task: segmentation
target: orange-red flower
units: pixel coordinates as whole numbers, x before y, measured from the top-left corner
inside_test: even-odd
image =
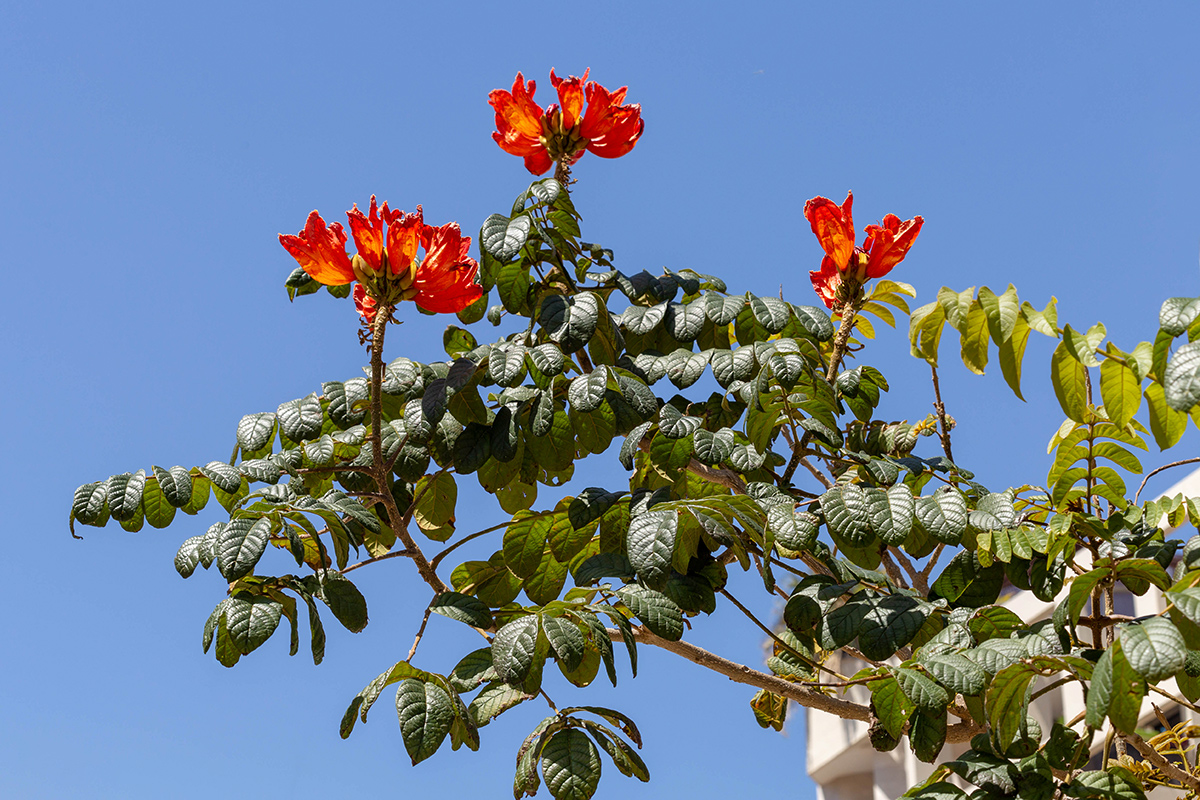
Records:
[[[327,224],[316,210],[310,213],[304,229],[297,235],[280,235],[280,242],[311,277],[325,285],[342,285],[358,280],[354,295],[356,305],[363,317],[372,321],[378,303],[391,304],[410,299],[427,311],[447,313],[460,311],[482,296],[481,287],[474,281],[479,264],[468,256],[471,238],[462,236],[457,222],[438,227],[424,225],[421,206],[412,214],[390,210],[386,202],[379,208],[373,195],[366,215],[355,206],[346,214],[358,253],[351,258],[345,251],[347,237],[340,223]],[[418,262],[418,249],[424,247],[426,256]]]
[[[918,216],[903,222],[894,214],[885,215],[881,225],[866,226],[866,238],[862,247],[855,246],[855,233],[852,215],[853,193],[849,193],[841,207],[826,197],[818,197],[808,200],[803,211],[825,253],[820,270],[809,272],[814,288],[828,307],[833,309],[842,281],[852,279],[858,286],[870,279],[882,277],[904,258],[918,235],[923,224],[923,218]]]
[[[570,165],[586,150],[604,158],[617,158],[627,153],[634,147],[644,128],[640,115],[640,105],[624,105],[627,86],[611,92],[596,82],[587,80],[588,72],[581,78],[573,76],[561,80],[551,69],[550,77],[562,105],[554,104],[543,110],[534,100],[536,81],[525,81],[522,74],[518,72],[511,91],[495,90],[489,94],[489,103],[495,110],[496,128],[493,138],[505,152],[523,157],[528,170],[535,175],[545,174],[558,160]]]

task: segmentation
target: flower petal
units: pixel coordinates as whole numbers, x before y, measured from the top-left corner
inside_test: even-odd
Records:
[[[364,286],[360,283],[355,283],[353,291],[353,297],[356,308],[361,316],[365,319],[368,324],[373,324],[377,313],[377,303],[375,299],[367,294]]]
[[[414,214],[406,214],[402,211],[391,212],[388,222],[387,241],[388,264],[392,275],[398,275],[409,270],[415,259],[421,242],[421,235],[424,227],[422,209],[419,204]]]
[[[362,213],[355,205],[347,214],[352,235],[359,254],[374,270],[380,270],[384,245],[384,220],[380,218],[376,202],[376,197],[372,195],[369,208],[369,216]],[[384,217],[389,216],[386,202],[384,208]]]
[[[489,102],[495,110],[497,130],[507,139],[521,137],[537,139],[541,134],[541,120],[544,110],[532,99],[536,89],[536,81],[530,80],[526,86],[522,73],[518,72],[511,91],[493,90],[489,95]]]
[[[822,267],[820,271],[810,271],[810,277],[814,289],[828,308],[833,308],[837,290],[841,282],[841,274],[836,263],[827,255],[822,261]]]
[[[640,105],[632,105],[617,109],[610,117],[612,124],[607,133],[600,137],[589,141],[587,150],[598,156],[608,158],[616,158],[624,155],[632,149],[644,130],[644,123],[640,117]]]
[[[347,238],[341,225],[337,223],[328,226],[316,209],[309,215],[304,229],[297,235],[279,235],[280,242],[312,278],[325,285],[343,285],[351,282],[356,278],[345,248]]]
[[[544,146],[529,154],[524,157],[524,162],[527,169],[531,174],[540,175],[548,171],[553,166],[553,162]]]
[[[450,223],[439,227],[425,226],[422,238],[426,248],[426,255],[416,272],[412,287],[418,291],[413,300],[423,309],[439,313],[450,313],[460,311],[482,296],[482,288],[474,281],[479,265],[467,255],[471,241],[470,237],[463,237],[457,223]]]
[[[841,207],[826,197],[815,197],[805,203],[804,214],[824,251],[833,261],[841,272],[846,270],[854,250],[855,235],[852,217],[852,193],[848,193],[847,197]]]
[[[564,130],[571,130],[579,121],[584,102],[584,84],[587,74],[582,79],[572,75],[565,79],[558,78],[552,68],[550,73],[551,81],[557,91],[562,109],[563,118],[562,122]]]
[[[893,213],[885,216],[882,226],[872,225],[866,227],[867,239],[863,248],[869,255],[867,270],[867,278],[879,278],[885,275],[904,258],[917,237],[923,225],[923,220],[921,216],[902,222]]]

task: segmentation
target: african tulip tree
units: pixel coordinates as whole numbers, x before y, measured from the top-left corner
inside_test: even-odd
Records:
[[[241,419],[234,458],[193,467],[139,469],[80,486],[71,505],[73,524],[165,527],[215,497],[230,518],[182,542],[174,563],[182,576],[215,566],[223,595],[204,627],[204,645],[227,667],[255,651],[287,620],[295,653],[300,603],[306,607],[315,663],[324,657],[323,612],[354,632],[367,625],[367,601],[349,576],[355,569],[413,569],[430,591],[411,650],[354,696],[341,725],[344,737],[393,684],[402,740],[415,765],[443,746],[479,748],[481,727],[517,705],[547,702],[551,713],[518,745],[514,796],[537,793],[542,777],[555,798],[588,798],[596,791],[604,755],[625,775],[648,780],[635,719],[616,709],[555,705],[543,683],[551,667],[580,689],[601,677],[616,685],[620,660],[635,672],[638,647],[657,647],[758,690],[750,703],[760,725],[781,727],[789,701],[869,723],[876,748],[907,747],[933,763],[947,741],[972,744],[907,797],[966,797],[944,778],[954,773],[988,797],[1142,797],[1145,785],[1165,783],[1197,795],[1200,785],[1188,731],[1148,742],[1136,729],[1140,699],[1173,677],[1186,706],[1200,697],[1200,538],[1168,539],[1162,529],[1200,521],[1200,508],[1189,497],[1143,502],[1120,475],[1143,471],[1132,448],[1174,446],[1200,396],[1200,298],[1166,300],[1153,339],[1121,350],[1099,325],[1082,332],[1007,292],[946,290],[910,313],[911,287],[896,280],[925,220],[887,215],[857,244],[851,205],[816,196],[804,209],[825,259],[811,274],[817,297],[761,298],[689,269],[624,274],[602,246],[583,242],[569,167],[587,152],[611,159],[631,152],[644,130],[640,107],[594,81],[550,73],[559,103],[541,108],[533,80],[491,93],[497,144],[541,176],[519,193],[509,213],[489,216],[480,229],[478,263],[459,227],[370,203],[348,211],[349,233],[317,212],[280,242],[300,265],[285,281],[292,298],[320,290],[356,300],[371,376],[324,382],[320,391]],[[994,342],[1004,378],[1018,397],[1026,343],[1032,332],[1056,339],[1050,379],[1066,419],[1053,437],[1054,467],[1017,488],[983,487],[951,449],[952,426],[938,391],[939,345],[945,332],[958,333],[966,366],[981,373]],[[914,424],[875,415],[887,377],[870,364],[871,315],[889,324],[908,314],[913,365],[930,370],[934,413]],[[688,642],[687,628],[750,612],[726,587],[730,569],[757,573],[763,591],[786,602],[781,621],[762,623],[774,647],[764,669],[743,665],[754,653],[710,653]],[[426,364],[383,352],[388,326],[413,309],[458,316],[443,337],[447,361]],[[1087,713],[1043,731],[1026,714],[1035,678],[1082,684]],[[425,663],[417,651],[431,613],[477,629],[483,645],[454,663]],[[495,527],[461,537],[450,523],[462,481],[478,481],[498,507]],[[627,480],[562,496],[576,464],[617,442]],[[1053,618],[1031,624],[996,604],[1006,583],[1059,603]],[[1112,613],[1115,586],[1165,593],[1169,612],[1142,620]],[[455,551],[466,541],[491,541],[491,557],[454,564]],[[829,656],[841,650],[866,665],[854,675],[839,674]],[[867,706],[842,696],[856,683],[870,689]],[[1105,750],[1103,770],[1085,768],[1095,745]]]

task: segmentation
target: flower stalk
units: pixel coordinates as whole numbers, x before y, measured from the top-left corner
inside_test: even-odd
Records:
[[[374,318],[371,342],[371,374],[370,397],[372,464],[372,474],[386,511],[389,525],[400,540],[424,581],[437,593],[447,591],[447,587],[441,580],[408,530],[404,515],[400,510],[390,489],[387,465],[383,459],[382,436],[382,386],[384,367],[382,354],[386,328],[393,306],[383,306]]]

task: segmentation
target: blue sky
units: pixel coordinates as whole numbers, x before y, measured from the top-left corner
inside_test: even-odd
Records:
[[[913,283],[926,303],[940,286],[1016,285],[1036,306],[1057,295],[1061,320],[1083,328],[1101,319],[1122,348],[1153,336],[1162,298],[1200,293],[1199,67],[1194,38],[1200,15],[1192,4],[975,4],[529,4],[12,4],[0,33],[0,257],[9,290],[0,299],[4,343],[3,497],[9,557],[0,757],[0,796],[28,798],[385,795],[389,793],[507,793],[516,747],[544,709],[515,710],[484,730],[482,752],[443,753],[410,768],[388,701],[345,743],[336,734],[342,710],[364,683],[407,652],[426,595],[399,560],[356,572],[371,604],[371,625],[359,636],[335,631],[319,668],[274,640],[230,671],[200,653],[201,624],[224,590],[213,573],[181,581],[170,565],[177,544],[219,518],[215,508],[161,531],[88,530],[75,542],[64,527],[73,488],[120,471],[228,458],[238,418],[357,374],[363,359],[351,306],[321,295],[289,304],[281,282],[295,265],[276,241],[318,207],[330,220],[374,193],[403,209],[423,204],[428,222],[460,221],[469,233],[529,183],[520,161],[495,147],[486,95],[522,70],[549,91],[548,70],[591,76],[642,105],[647,132],[630,156],[609,162],[587,155],[574,172],[585,237],[612,248],[623,271],[689,267],[726,276],[731,288],[811,303],[807,274],[821,254],[801,214],[806,198],[854,191],[859,228],[890,212],[927,219],[918,243],[894,277]],[[607,769],[598,797],[718,797],[747,786],[809,797],[799,724],[782,737],[753,724],[747,689],[645,649],[639,678],[569,698],[631,710],[647,738],[648,787]],[[1046,381],[1049,340],[1033,341],[1026,359],[1027,405],[1013,399],[998,375],[968,376],[948,351],[943,390],[956,430],[955,454],[994,489],[1045,477],[1045,443],[1061,419]],[[893,380],[886,413],[915,420],[929,412],[927,371],[907,356],[904,334],[886,330],[868,358]],[[691,638],[748,663],[760,663],[760,636],[747,622],[700,619]],[[443,320],[406,314],[387,354],[439,359]],[[444,619],[427,636],[418,659],[443,672],[475,641]],[[460,513],[460,532],[480,529],[500,519],[481,503]],[[617,486],[624,476],[608,454],[587,475]],[[1146,467],[1195,453],[1194,430],[1170,456],[1150,454]],[[754,581],[740,580],[734,590],[753,598]]]

